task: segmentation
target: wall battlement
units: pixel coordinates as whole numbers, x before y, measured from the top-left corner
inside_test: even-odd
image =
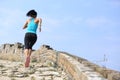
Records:
[[[0,47],[0,53],[5,53],[3,54],[7,53],[11,53],[13,54],[17,53],[21,53],[24,47],[25,46],[21,43],[17,43],[13,44],[5,43],[7,44],[2,44]]]
[[[105,68],[99,66],[83,58],[78,57],[65,52],[59,51],[57,51],[52,48],[48,45],[43,45],[37,50],[33,51],[32,58],[32,60],[35,60],[39,62],[43,62],[43,63],[47,61],[52,61],[55,68],[59,68],[58,67],[65,71],[69,76],[71,80],[120,80],[120,72],[119,72]],[[14,54],[14,55],[19,57],[20,59],[17,58],[18,60],[22,59],[18,56],[21,56],[22,53],[23,55],[23,51],[24,45],[23,45],[20,43],[17,43],[13,44],[4,44],[0,46],[0,54],[1,54],[0,56],[4,54],[8,55],[9,54]],[[8,57],[7,59],[9,60]]]

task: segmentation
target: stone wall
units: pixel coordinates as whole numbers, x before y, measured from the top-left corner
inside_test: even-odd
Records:
[[[56,69],[60,69],[65,71],[69,75],[70,79],[68,80],[120,80],[120,72],[119,72],[112,70],[101,67],[95,64],[90,62],[87,60],[70,54],[65,52],[57,51],[51,48],[51,47],[47,45],[43,45],[40,47],[41,48],[37,50],[32,53],[32,60],[43,63],[51,61],[54,62],[50,65],[53,65]],[[17,43],[13,44],[3,44],[0,48],[0,55],[1,53],[4,54],[11,54],[9,53],[17,55],[18,54],[23,53],[23,45],[20,43]]]
[[[10,44],[6,43],[7,44],[2,44],[0,47],[0,59],[3,59],[15,61],[20,61],[23,54],[24,45],[21,43]]]
[[[39,55],[43,56],[43,55],[47,56],[45,57],[48,61],[49,60],[54,62],[54,66],[60,67],[68,73],[71,78],[71,80],[120,80],[120,72],[112,70],[102,67],[99,66],[93,63],[88,61],[88,60],[72,55],[68,53],[54,50],[47,45],[42,45],[40,49],[34,52],[35,53],[39,53]]]
[[[21,43],[10,44],[6,43],[7,44],[2,44],[0,47],[0,53],[5,53],[3,54],[8,53],[13,53],[11,54],[21,53],[23,51],[24,45]]]

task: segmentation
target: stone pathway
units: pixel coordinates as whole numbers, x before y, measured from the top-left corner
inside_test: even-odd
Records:
[[[39,63],[31,63],[30,66],[31,64],[30,68],[26,69],[24,67],[23,62],[14,62],[2,60],[0,60],[0,80],[69,80],[69,79],[66,73],[60,69],[57,69],[51,66],[46,63],[43,64]]]

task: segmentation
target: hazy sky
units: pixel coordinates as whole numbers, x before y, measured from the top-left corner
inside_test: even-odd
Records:
[[[120,0],[1,0],[0,3],[0,44],[8,43],[12,43],[19,42],[24,43],[24,36],[25,32],[22,28],[25,22],[28,17],[26,17],[26,14],[29,10],[34,9],[38,12],[38,17],[41,17],[43,21],[42,26],[42,31],[41,33],[37,32],[38,34],[38,38],[37,42],[34,46],[34,49],[38,49],[41,45],[45,44],[49,45],[55,49],[55,50],[68,52],[69,53],[89,60],[100,65],[120,71],[120,62],[119,64],[120,58],[120,7]],[[104,55],[106,55],[107,61],[105,62],[100,62],[104,60]]]

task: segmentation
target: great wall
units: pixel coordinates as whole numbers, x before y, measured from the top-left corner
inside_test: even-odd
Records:
[[[22,72],[21,75],[18,69],[16,70],[17,71],[13,70],[13,68],[19,67],[17,66],[11,67],[12,69],[12,73],[10,71],[8,74],[9,69],[5,70],[3,70],[7,68],[3,68],[4,65],[2,64],[3,62],[0,63],[0,80],[116,80],[120,80],[120,72],[112,70],[102,67],[87,60],[83,58],[72,55],[66,52],[60,51],[55,50],[48,45],[42,45],[38,50],[34,50],[31,57],[31,68],[35,68],[34,69],[33,73],[28,75],[26,79],[25,74],[23,76]],[[7,65],[9,63],[11,64],[15,62],[21,62],[21,66],[24,60],[24,55],[23,51],[24,49],[24,45],[20,43],[16,43],[14,44],[4,44],[0,46],[0,59],[3,60],[8,60],[8,61]],[[50,72],[45,72],[47,73],[43,75],[44,71],[43,73],[41,69],[41,74],[38,70],[42,68],[41,67],[45,68],[47,65],[47,68],[52,68],[54,72],[53,71],[50,75]],[[11,73],[12,77],[12,79],[10,77],[9,79]],[[9,61],[14,61],[10,63]],[[41,79],[41,76],[45,76],[43,77]],[[35,76],[38,75],[39,75],[39,77]],[[56,74],[52,74],[55,73],[56,71]],[[33,65],[32,63],[33,61]],[[24,77],[21,77],[22,76]],[[51,77],[48,77],[49,76]]]

